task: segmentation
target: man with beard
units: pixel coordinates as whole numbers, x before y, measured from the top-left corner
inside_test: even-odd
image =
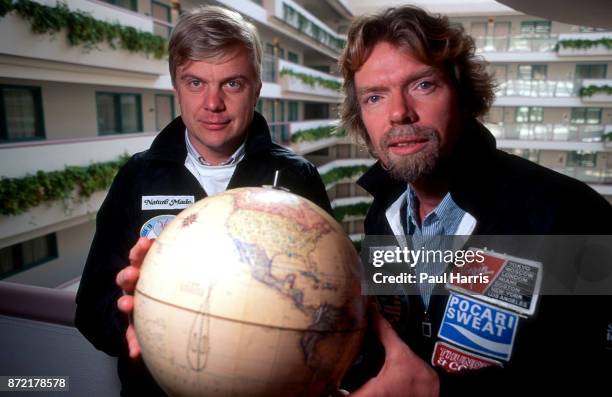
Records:
[[[600,195],[583,183],[496,149],[494,136],[477,120],[487,112],[494,99],[494,84],[482,61],[475,56],[473,40],[459,27],[450,25],[447,18],[430,15],[416,7],[401,7],[358,18],[349,29],[347,45],[339,61],[344,80],[345,99],[342,112],[342,125],[350,134],[362,138],[378,161],[358,182],[375,198],[365,220],[365,235],[410,235],[409,241],[419,237],[442,235],[502,235],[611,234],[612,208]],[[593,301],[571,296],[528,297],[540,303],[533,314],[518,314],[494,303],[478,301],[458,294],[440,293],[446,285],[422,285],[411,295],[396,297],[378,297],[381,312],[391,319],[392,326],[377,311],[373,311],[373,328],[382,344],[376,349],[374,339],[367,340],[364,355],[345,383],[349,389],[361,386],[353,396],[439,395],[452,392],[458,395],[491,394],[496,395],[531,390],[535,387],[549,390],[575,385],[576,376],[581,380],[580,387],[595,387],[602,382],[603,367],[609,368],[610,356],[605,351],[605,329],[612,319],[609,309],[598,310]],[[464,315],[463,333],[455,339],[443,336],[459,312]],[[418,264],[415,270],[438,276],[448,270],[445,264]],[[487,322],[499,327],[497,334],[488,339],[479,336]],[[507,352],[504,357],[487,354],[496,349]],[[461,344],[459,338],[469,339],[473,345]]]

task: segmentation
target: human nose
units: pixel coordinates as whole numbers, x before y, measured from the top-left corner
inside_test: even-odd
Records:
[[[204,105],[204,109],[215,112],[223,111],[225,107],[222,92],[219,88],[211,87],[205,92]]]
[[[402,93],[400,93],[391,96],[390,120],[392,124],[409,124],[413,123],[417,121],[418,117],[415,111],[413,102],[409,96]]]

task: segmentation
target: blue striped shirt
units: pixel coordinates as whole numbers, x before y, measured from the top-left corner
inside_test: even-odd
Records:
[[[439,250],[451,249],[452,247],[442,246],[448,244],[448,240],[444,239],[429,239],[428,237],[434,236],[455,235],[466,212],[457,205],[453,200],[449,192],[446,194],[438,205],[428,214],[425,217],[420,225],[417,223],[419,206],[418,199],[410,186],[408,186],[407,203],[407,232],[411,237],[413,249]],[[426,273],[431,276],[436,276],[442,274],[446,269],[447,265],[443,262],[426,262],[428,263],[418,262],[415,267],[417,279],[421,273]],[[426,311],[429,305],[429,301],[436,284],[424,282],[419,284],[420,295]]]

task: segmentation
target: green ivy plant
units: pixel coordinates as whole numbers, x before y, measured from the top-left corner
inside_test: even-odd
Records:
[[[0,0],[0,17],[4,17],[8,12],[14,12],[22,18],[30,23],[32,32],[36,34],[49,34],[54,35],[65,29],[68,41],[71,46],[83,46],[88,49],[93,49],[99,44],[105,42],[113,49],[120,48],[132,52],[139,52],[158,59],[165,58],[167,51],[167,40],[161,37],[148,32],[139,31],[132,27],[121,25],[117,23],[110,23],[96,19],[89,14],[81,11],[71,11],[66,4],[58,2],[53,8],[30,0]]]
[[[89,198],[93,192],[107,190],[118,171],[130,157],[125,153],[115,161],[96,163],[86,166],[66,166],[64,170],[47,172],[39,171],[35,175],[30,174],[20,178],[0,178],[0,215],[16,215],[24,212],[43,203],[72,197],[75,192],[78,198]]]
[[[600,45],[605,47],[608,49],[612,49],[612,37],[605,37],[598,39],[564,39],[559,41],[558,43],[561,47],[565,48],[584,49],[588,49]]]
[[[304,82],[304,83],[314,87],[316,83],[316,85],[333,90],[338,91],[342,88],[342,84],[336,80],[326,79],[308,74],[297,72],[291,69],[287,68],[283,68],[280,72],[280,76],[288,75],[299,79]]]
[[[580,88],[579,95],[582,97],[588,97],[592,96],[596,94],[601,94],[612,95],[612,86],[606,85],[599,86],[593,85],[588,85],[590,86],[582,87]]]
[[[346,136],[344,129],[339,129],[334,126],[323,126],[321,127],[313,128],[301,130],[295,133],[291,137],[291,142],[296,143],[310,141],[316,141],[325,138]]]
[[[365,216],[371,204],[367,202],[360,202],[360,203],[338,206],[333,209],[335,219],[339,222],[343,222],[346,217],[351,216]]]
[[[606,142],[611,142],[612,140],[612,131],[611,131],[602,135],[602,140]]]
[[[363,174],[370,166],[364,165],[355,165],[353,166],[343,166],[332,169],[328,171],[321,175],[321,177],[325,185],[328,185],[341,179]]]

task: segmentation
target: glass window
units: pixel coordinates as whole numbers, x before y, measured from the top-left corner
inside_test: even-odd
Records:
[[[174,99],[174,95],[160,94],[155,95],[156,122],[156,128],[159,132],[166,126],[175,118]]]
[[[159,21],[164,21],[162,22],[154,22],[154,33],[159,36],[169,38],[171,33],[171,26],[167,25],[171,22],[171,6],[155,1],[151,1],[151,14],[153,18]]]
[[[299,116],[298,111],[299,113],[298,106],[298,102],[294,101],[289,101],[288,104],[288,121],[297,121]]]
[[[137,11],[137,0],[101,0],[104,2],[118,6],[124,8],[129,9],[133,11]]]
[[[576,79],[596,79],[600,78],[602,79],[606,78],[607,70],[607,64],[578,64],[576,66],[575,75]]]
[[[24,140],[41,139],[45,138],[43,123],[41,93],[40,88],[36,87],[16,86],[0,86],[0,142],[11,142]]]
[[[572,108],[571,113],[570,124],[589,124],[594,125],[601,124],[601,120],[602,108]]]
[[[291,62],[295,63],[299,63],[299,56],[298,54],[291,51],[288,51],[288,60]]]
[[[151,6],[151,13],[153,18],[156,19],[167,22],[171,22],[171,8],[167,5],[156,1],[152,1]]]
[[[141,98],[139,94],[96,93],[96,98],[98,125],[98,132],[100,135],[109,134],[138,132],[142,131],[142,123]]]
[[[580,151],[574,151],[568,153],[567,160],[567,166],[572,167],[595,167],[596,161],[596,152]]]
[[[40,237],[0,249],[0,278],[4,278],[37,265],[47,262],[53,259],[57,258],[57,243],[55,233]]]
[[[550,34],[551,29],[551,25],[550,21],[542,20],[538,21],[521,21],[521,34],[538,35],[546,35]]]
[[[518,123],[541,123],[543,120],[543,107],[518,107],[516,111],[515,120]]]
[[[547,65],[518,65],[518,78],[521,80],[546,80],[547,76]]]

